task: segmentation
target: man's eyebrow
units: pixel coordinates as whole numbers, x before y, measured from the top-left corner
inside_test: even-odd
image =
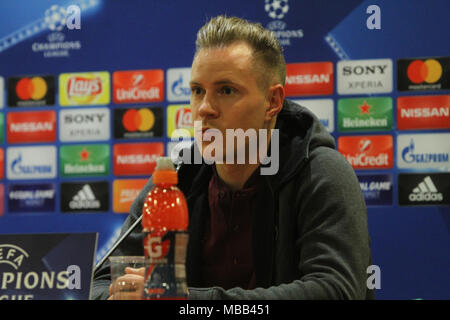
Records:
[[[233,81],[228,79],[224,79],[216,81],[213,83],[217,85],[226,84],[237,84]]]
[[[221,79],[223,80],[218,80],[213,83],[214,85],[231,84],[237,84],[237,83],[231,80],[227,79]],[[190,85],[192,86],[193,85],[201,85],[201,83],[194,81],[190,81]]]

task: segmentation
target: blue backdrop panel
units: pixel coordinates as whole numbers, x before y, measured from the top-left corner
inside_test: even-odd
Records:
[[[4,154],[2,188],[3,206],[0,217],[0,233],[73,232],[99,232],[98,259],[104,254],[118,236],[118,231],[127,215],[113,212],[113,182],[118,179],[142,179],[148,176],[117,176],[113,171],[113,146],[119,143],[146,142],[162,142],[167,147],[167,106],[174,104],[188,104],[189,100],[178,102],[168,101],[166,91],[162,102],[130,104],[114,104],[112,96],[109,104],[98,106],[74,106],[78,108],[106,107],[110,109],[110,138],[106,141],[93,141],[88,143],[107,143],[110,147],[110,172],[102,177],[64,178],[58,173],[55,178],[17,181],[7,179],[7,151],[10,146],[6,139],[7,116],[9,112],[26,111],[67,110],[73,107],[62,107],[59,103],[58,76],[63,73],[108,71],[112,80],[113,71],[151,69],[163,69],[166,89],[168,68],[189,68],[194,54],[196,32],[210,17],[220,14],[240,16],[279,31],[279,38],[283,45],[287,63],[332,61],[335,74],[333,95],[306,98],[325,98],[334,100],[334,128],[337,128],[337,103],[340,98],[354,97],[337,95],[336,65],[340,60],[393,59],[393,91],[387,94],[354,96],[390,96],[396,106],[397,96],[450,94],[449,90],[398,93],[397,88],[397,60],[406,58],[445,57],[450,56],[449,30],[450,24],[448,17],[450,6],[447,0],[415,1],[410,0],[382,1],[283,0],[279,2],[286,11],[266,11],[266,4],[274,4],[275,0],[262,0],[217,2],[204,0],[186,1],[182,0],[150,1],[135,0],[119,1],[93,0],[65,1],[48,0],[34,1],[17,0],[0,2],[0,75],[3,79],[0,112],[4,118],[2,147]],[[358,171],[357,174],[390,174],[393,181],[393,205],[368,207],[369,225],[374,263],[381,268],[381,289],[376,290],[378,299],[450,299],[450,208],[446,206],[398,206],[398,173],[413,171],[401,170],[395,163],[392,169]],[[118,108],[159,107],[164,108],[163,125],[165,136],[138,140],[114,140],[113,110]],[[105,212],[61,213],[60,184],[69,181],[109,181],[109,209]],[[55,106],[13,107],[8,105],[7,78],[28,75],[54,75],[56,84]],[[54,183],[56,187],[54,212],[13,212],[8,207],[8,187],[20,183]],[[63,12],[70,4],[77,4],[81,10],[81,29],[70,30],[50,17],[56,12]],[[365,12],[369,5],[378,5],[381,10],[381,29],[370,30],[365,26],[369,15]],[[396,113],[394,108],[394,129],[382,132],[359,132],[343,134],[334,129],[332,136],[381,134],[394,136],[394,160],[396,156],[395,140],[399,132],[396,126]],[[37,44],[58,42],[70,43],[69,47],[62,50],[39,50]],[[61,142],[58,137],[55,142],[13,145],[18,146],[54,145],[58,148],[71,143]],[[450,130],[409,131],[406,133],[442,133]]]

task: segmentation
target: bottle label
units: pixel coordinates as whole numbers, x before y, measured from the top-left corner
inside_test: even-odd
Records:
[[[185,231],[174,231],[162,232],[154,231],[144,233],[144,246],[145,254],[148,258],[148,264],[146,268],[143,299],[187,299],[187,290],[185,266],[187,243],[188,245],[188,233]]]

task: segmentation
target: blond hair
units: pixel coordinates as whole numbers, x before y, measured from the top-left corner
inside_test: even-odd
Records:
[[[282,48],[274,33],[266,29],[259,23],[253,23],[237,17],[229,17],[221,15],[210,19],[197,33],[195,56],[200,50],[210,48],[219,47],[225,47],[233,43],[241,41],[245,42],[252,48],[254,60],[263,64],[255,66],[261,75],[260,76],[261,84],[265,87],[269,87],[271,79],[267,75],[268,70],[272,72],[272,76],[277,76],[279,82],[284,86],[286,74],[286,66]]]

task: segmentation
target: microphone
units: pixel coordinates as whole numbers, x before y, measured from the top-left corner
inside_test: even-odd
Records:
[[[95,266],[94,273],[95,274],[104,263],[125,239],[140,223],[141,222],[143,217],[142,213],[137,219],[129,228],[116,242],[113,246]],[[182,164],[181,160],[175,167],[177,174]]]

